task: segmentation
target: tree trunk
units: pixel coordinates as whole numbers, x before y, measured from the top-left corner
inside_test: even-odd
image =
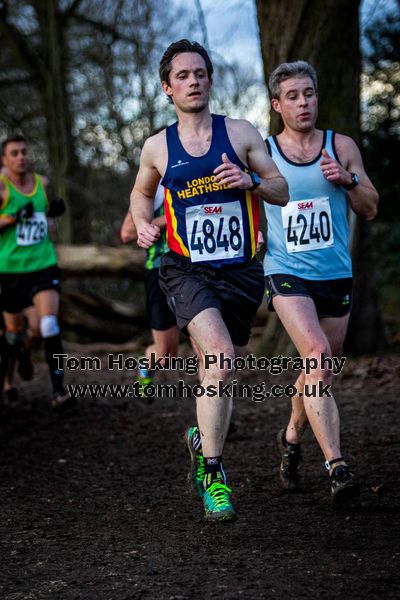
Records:
[[[72,122],[69,105],[67,98],[66,71],[68,48],[64,38],[64,29],[62,21],[62,15],[57,9],[59,2],[55,0],[47,0],[47,2],[38,4],[36,8],[41,34],[44,67],[42,75],[43,83],[42,95],[44,112],[47,126],[46,132],[51,168],[51,186],[57,196],[61,196],[65,201],[68,209],[60,221],[59,235],[62,242],[67,243],[72,243],[72,219],[73,213],[70,205],[67,181],[77,169],[78,165],[72,134]]]
[[[359,46],[359,0],[256,0],[265,79],[267,83],[271,73],[280,63],[306,59],[316,68],[318,75],[318,89],[320,98],[318,126],[322,128],[331,128],[351,136],[358,140],[360,133],[360,86],[361,56]],[[282,127],[280,117],[272,110],[270,133],[277,134]]]
[[[329,128],[350,136],[359,143],[360,137],[360,89],[361,57],[359,45],[359,0],[256,0],[257,11],[265,78],[267,83],[271,73],[280,63],[306,59],[316,68],[318,76],[318,89],[320,101],[317,126],[323,129]],[[350,354],[373,353],[381,348],[382,332],[382,322],[374,288],[374,266],[370,230],[366,223],[357,217],[353,255],[355,293],[353,310],[346,347]],[[277,134],[283,127],[278,114],[271,110],[270,133]]]

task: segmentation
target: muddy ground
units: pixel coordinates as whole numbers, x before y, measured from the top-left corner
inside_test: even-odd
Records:
[[[353,466],[363,487],[359,505],[337,509],[330,502],[328,481],[316,443],[309,431],[303,445],[303,491],[290,496],[279,488],[277,473],[278,459],[274,446],[274,433],[285,424],[288,413],[287,400],[237,401],[234,418],[239,430],[227,443],[224,458],[240,520],[233,524],[216,526],[203,523],[201,504],[190,496],[186,484],[187,462],[181,436],[194,417],[192,400],[159,400],[150,405],[136,399],[83,399],[76,414],[61,419],[54,416],[48,407],[49,385],[45,364],[37,364],[34,382],[19,383],[20,399],[1,408],[0,471],[1,516],[0,533],[0,598],[5,600],[50,599],[203,598],[383,598],[399,598],[399,437],[398,433],[400,356],[350,360],[334,383],[342,417],[343,452]],[[87,373],[73,370],[67,373],[68,382],[116,382],[116,375],[106,371]],[[130,372],[118,376],[120,382],[130,382]],[[254,374],[247,373],[245,381],[254,381]],[[269,379],[273,383],[287,380],[280,377]]]

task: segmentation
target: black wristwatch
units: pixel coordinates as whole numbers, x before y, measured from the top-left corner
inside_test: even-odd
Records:
[[[357,174],[352,172],[350,173],[351,177],[351,183],[347,185],[344,185],[343,188],[348,191],[349,191],[355,188],[359,183],[359,178]]]
[[[249,174],[251,178],[252,182],[253,185],[249,188],[246,189],[249,191],[253,191],[261,184],[261,180],[259,176],[254,172],[253,171],[249,171]]]

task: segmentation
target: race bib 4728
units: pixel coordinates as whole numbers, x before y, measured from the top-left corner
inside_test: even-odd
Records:
[[[297,201],[292,201],[282,208],[282,218],[285,236],[286,248],[289,253],[323,249],[332,246],[334,242],[333,236],[332,219],[330,205],[328,196]]]
[[[186,227],[190,254],[192,262],[219,260],[242,257],[244,253],[244,237],[241,205],[239,201],[220,204],[208,204],[186,208]]]
[[[42,241],[47,237],[47,222],[46,215],[42,212],[35,212],[31,218],[17,224],[16,229],[16,242],[18,246],[28,246],[40,243]]]

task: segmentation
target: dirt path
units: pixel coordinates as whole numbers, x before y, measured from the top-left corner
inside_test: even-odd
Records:
[[[19,402],[1,409],[0,441],[1,451],[0,476],[1,513],[0,536],[0,597],[6,600],[56,599],[195,598],[378,598],[399,596],[399,452],[398,420],[399,410],[398,377],[400,357],[349,361],[336,385],[342,418],[343,452],[355,467],[363,488],[359,507],[336,510],[330,504],[328,482],[315,441],[308,432],[303,448],[304,464],[303,472],[304,492],[289,496],[279,489],[277,474],[278,459],[272,442],[275,431],[285,424],[288,408],[287,401],[271,400],[257,404],[250,401],[238,401],[235,417],[239,430],[226,445],[225,463],[240,517],[236,524],[217,527],[203,523],[201,505],[186,492],[187,461],[181,440],[185,427],[193,421],[193,401],[162,400],[149,405],[136,400],[84,400],[76,414],[68,418],[56,419],[47,408],[48,381],[45,365],[38,365],[34,382],[22,384]],[[90,373],[92,381],[111,381],[109,372]],[[82,374],[70,373],[69,381],[86,381]],[[130,381],[127,372],[120,381]]]

